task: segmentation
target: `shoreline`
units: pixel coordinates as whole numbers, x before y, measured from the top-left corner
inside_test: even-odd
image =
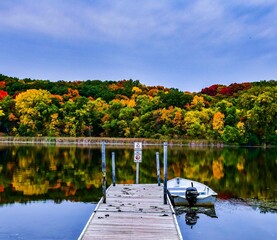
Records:
[[[146,146],[162,146],[166,141],[168,144],[168,146],[177,146],[200,147],[215,147],[219,148],[228,147],[249,147],[256,148],[254,147],[265,148],[277,148],[277,146],[273,145],[253,145],[225,144],[219,141],[213,141],[202,139],[196,139],[192,140],[186,139],[163,139],[137,138],[125,138],[103,137],[20,137],[0,136],[0,144],[35,144],[58,145],[56,146],[65,145],[90,146],[101,145],[104,141],[107,145],[130,146],[137,142],[142,142]]]
[[[42,144],[65,145],[99,145],[103,142],[110,145],[132,145],[136,142],[141,142],[145,145],[163,145],[166,141],[170,147],[175,145],[178,146],[205,146],[222,147],[226,146],[221,142],[212,141],[204,140],[186,140],[168,139],[162,140],[143,138],[120,138],[98,137],[0,137],[0,143],[15,144]]]

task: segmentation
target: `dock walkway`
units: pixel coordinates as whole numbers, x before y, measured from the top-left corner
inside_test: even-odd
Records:
[[[119,185],[109,187],[106,194],[106,204],[101,199],[80,236],[78,240],[99,239],[122,239],[159,239],[182,240],[182,239],[176,217],[170,201],[166,204],[163,203],[163,187],[156,184],[117,184]]]

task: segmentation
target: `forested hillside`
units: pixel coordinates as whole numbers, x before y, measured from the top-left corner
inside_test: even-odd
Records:
[[[228,86],[220,85],[214,85],[203,89],[198,93],[183,92],[177,89],[169,89],[162,86],[145,86],[137,80],[107,81],[93,80],[69,82],[65,81],[52,82],[48,80],[21,79],[0,75],[0,135],[17,136],[82,137],[126,137],[130,138],[137,137],[161,139],[203,139],[220,141],[231,144],[247,144],[251,145],[268,144],[277,145],[277,81],[273,80],[239,84],[235,83]]]

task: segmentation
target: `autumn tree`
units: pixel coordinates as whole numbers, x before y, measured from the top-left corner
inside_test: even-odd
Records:
[[[213,117],[213,130],[217,131],[220,135],[221,134],[223,133],[224,125],[224,116],[225,118],[224,114],[223,114],[220,112],[216,112]]]
[[[166,109],[167,108],[158,109],[153,112],[154,114],[155,124],[154,128],[156,133],[158,133],[157,137],[159,136],[161,139],[163,135],[164,136],[170,138],[177,138],[183,135],[184,135],[184,127],[183,129],[185,110],[177,107],[170,106],[170,107]]]
[[[62,134],[66,136],[74,137],[79,136],[84,136],[86,131],[87,125],[91,125],[88,123],[89,115],[90,114],[87,110],[87,105],[89,101],[89,99],[84,97],[72,97],[67,101],[63,104],[60,110],[60,121],[62,128]]]
[[[195,110],[187,111],[184,118],[184,127],[188,136],[196,139],[200,138],[204,139],[209,137],[207,133],[210,129],[211,131],[211,125],[212,115],[213,115],[211,110],[206,110],[202,109],[201,111],[197,110]]]
[[[19,118],[20,124],[17,132],[21,135],[34,136],[47,135],[48,126],[50,121],[50,116],[58,109],[51,105],[51,93],[45,90],[39,90],[31,89],[21,93],[15,98],[15,111]]]
[[[277,81],[273,80],[250,83],[232,84],[228,86],[217,84],[205,88],[199,93],[193,93],[183,92],[173,88],[169,89],[161,86],[146,86],[135,80],[108,81],[92,80],[83,81],[77,80],[68,82],[63,80],[55,82],[47,80],[33,80],[29,78],[21,79],[10,77],[0,74],[0,98],[1,118],[0,131],[10,135],[29,136],[92,136],[121,137],[144,137],[164,139],[169,138],[182,138],[220,140],[228,143],[255,144],[277,144],[277,120],[276,111]]]
[[[1,107],[0,105],[0,120],[2,116],[5,116],[4,112]]]
[[[201,110],[201,109],[205,107],[206,103],[206,102],[203,96],[201,96],[195,95],[190,103],[191,104],[188,104],[186,105],[187,109]]]
[[[0,101],[1,101],[6,97],[8,96],[8,92],[1,90],[0,91]]]

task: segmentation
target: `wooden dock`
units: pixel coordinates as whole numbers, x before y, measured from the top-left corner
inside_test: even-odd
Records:
[[[129,239],[177,239],[182,240],[182,238],[173,208],[168,198],[168,204],[164,204],[163,191],[163,186],[159,186],[155,184],[117,184],[119,185],[109,187],[106,194],[106,203],[101,199],[80,236],[78,240],[99,239]]]

